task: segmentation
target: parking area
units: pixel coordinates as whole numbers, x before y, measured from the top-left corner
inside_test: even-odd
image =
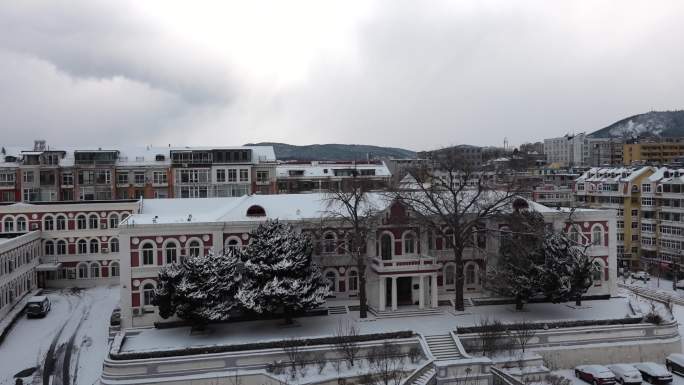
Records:
[[[44,318],[27,318],[25,314],[13,327],[0,347],[0,385],[15,384],[18,372],[26,384],[92,384],[97,382],[101,373],[102,363],[106,353],[109,321],[112,311],[119,301],[119,286],[112,286],[87,289],[72,289],[48,290],[44,293],[50,301],[51,309]]]

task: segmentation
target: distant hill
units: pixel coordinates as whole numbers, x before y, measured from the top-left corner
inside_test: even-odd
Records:
[[[365,145],[345,144],[318,144],[298,146],[283,143],[265,142],[259,143],[250,143],[245,145],[273,145],[277,160],[366,160],[369,154],[373,158],[415,158],[416,154],[414,151],[398,148]]]
[[[621,120],[590,134],[589,137],[604,138],[633,138],[638,136],[643,137],[684,137],[684,110],[676,111],[654,111],[629,117]]]

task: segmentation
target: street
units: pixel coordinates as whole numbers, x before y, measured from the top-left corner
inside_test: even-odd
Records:
[[[44,291],[52,303],[51,310],[45,318],[29,319],[24,316],[16,323],[0,347],[0,384],[15,384],[15,375],[20,372],[25,384],[48,384],[61,385],[80,384],[89,385],[97,383],[101,372],[102,362],[106,354],[109,320],[110,315],[119,300],[119,286],[112,286],[80,290],[74,289],[48,290]]]

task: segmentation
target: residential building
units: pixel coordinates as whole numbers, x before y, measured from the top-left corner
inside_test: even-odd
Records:
[[[426,151],[417,153],[417,157],[420,159],[428,159],[439,165],[440,162],[446,162],[457,161],[463,164],[464,167],[477,168],[481,167],[483,163],[483,154],[484,150],[482,147],[463,144],[431,151]]]
[[[39,257],[41,254],[41,243],[39,231],[32,231],[15,237],[7,234],[0,234],[0,320],[8,314],[19,301],[37,287],[37,279],[36,268],[39,263]]]
[[[332,191],[344,189],[347,184],[354,178],[364,184],[369,191],[385,190],[390,184],[391,174],[384,162],[380,161],[358,162],[324,162],[315,161],[311,162],[291,162],[279,164],[276,168],[277,188],[279,193],[303,193]]]
[[[592,168],[576,179],[574,189],[576,203],[580,207],[611,209],[617,210],[617,255],[619,267],[628,270],[636,270],[644,267],[641,261],[641,219],[645,214],[642,210],[642,202],[641,187],[657,169],[650,167],[623,167],[621,168]],[[646,215],[648,219],[651,214]]]
[[[586,157],[583,165],[593,167],[620,167],[623,163],[623,148],[624,140],[617,138],[599,138],[587,137],[585,140],[585,153]]]
[[[679,158],[684,157],[684,138],[672,138],[655,141],[648,141],[646,140],[623,144],[623,165],[629,165],[636,163],[655,165],[666,165],[671,164]]]
[[[554,165],[560,167],[565,167],[582,166],[587,155],[585,151],[585,133],[573,135],[567,134],[561,137],[546,139],[544,141],[544,155],[546,153],[547,161],[550,165]]]

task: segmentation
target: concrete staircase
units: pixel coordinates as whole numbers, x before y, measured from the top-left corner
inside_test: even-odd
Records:
[[[434,377],[436,373],[436,370],[432,364],[424,367],[414,376],[404,383],[406,385],[428,385]]]
[[[435,360],[454,360],[463,358],[455,342],[450,334],[443,334],[439,335],[424,336],[426,342],[430,351],[435,358]]]
[[[347,306],[330,306],[326,309],[328,309],[328,315],[334,315],[343,314],[347,314],[348,312]]]
[[[426,308],[422,309],[414,308],[400,308],[395,311],[389,310],[380,311],[376,309],[369,309],[373,315],[377,318],[385,319],[390,318],[401,318],[410,317],[429,316],[440,315],[444,314],[443,310],[439,308]]]

